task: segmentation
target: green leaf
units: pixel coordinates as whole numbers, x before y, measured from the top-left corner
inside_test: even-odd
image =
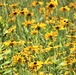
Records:
[[[9,64],[10,62],[11,61],[7,61],[3,63],[2,66],[5,65]]]
[[[9,69],[7,70],[3,73],[3,75],[7,75],[6,74],[11,72],[12,70]]]

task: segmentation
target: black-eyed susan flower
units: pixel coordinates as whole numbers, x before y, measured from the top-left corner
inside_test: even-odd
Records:
[[[21,15],[25,15],[27,17],[33,16],[34,13],[30,12],[27,8],[22,9],[24,10],[20,10],[18,14]]]
[[[19,63],[22,64],[26,62],[24,61],[26,61],[24,57],[20,55],[22,54],[19,53],[18,54],[12,57],[12,65],[15,65]]]
[[[43,62],[41,61],[37,61],[37,70],[35,71],[37,71],[43,66]]]
[[[8,6],[11,8],[15,8],[19,5],[17,4],[12,4]]]
[[[62,6],[59,10],[63,12],[64,11],[69,11],[71,9],[67,6],[63,7]]]
[[[53,26],[54,30],[65,30],[65,28],[61,25],[56,25],[58,26]]]
[[[28,64],[28,67],[33,71],[37,71],[43,66],[43,62],[41,61],[34,61],[36,62],[32,62]]]
[[[51,38],[51,39],[56,36],[57,36],[57,32],[51,31],[53,32],[46,33],[45,35],[45,39],[47,39]]]
[[[33,30],[29,33],[33,35],[38,34],[38,30]]]
[[[55,24],[55,23],[57,20],[57,18],[55,17],[47,17],[46,19],[46,23],[49,24]]]
[[[17,15],[19,11],[19,9],[14,9],[10,14],[9,16],[13,17]]]
[[[25,25],[23,26],[28,26],[34,23],[36,21],[33,19],[31,20],[29,20],[22,23],[23,24]]]
[[[50,10],[54,9],[57,5],[58,7],[58,3],[57,0],[50,0],[50,2],[46,4],[48,5],[46,7]]]
[[[44,3],[40,1],[35,0],[37,1],[33,1],[30,6],[33,7],[37,5],[42,5]]]
[[[9,41],[11,40],[3,42],[4,46],[12,46],[12,45],[16,46],[18,43],[15,41]]]
[[[24,15],[28,17],[33,16],[33,13],[29,12]]]
[[[51,11],[47,10],[45,11],[43,16],[45,17],[43,18],[48,18],[49,14],[50,16]]]
[[[76,2],[72,2],[69,4],[69,8],[70,7],[74,9],[76,9]]]
[[[64,27],[68,26],[69,22],[70,21],[66,18],[63,18],[59,20],[58,23],[60,25]]]
[[[36,61],[34,62],[30,62],[28,65],[28,66],[32,71],[36,68],[37,62]]]
[[[34,53],[39,54],[41,49],[42,49],[41,46],[42,45],[37,44],[39,45],[34,45],[30,48],[33,48],[31,49]]]
[[[24,8],[18,12],[18,14],[25,15],[30,12],[29,11],[27,8]]]
[[[46,24],[42,22],[38,22],[38,23],[31,26],[31,28],[33,28],[37,30],[45,29],[46,28]]]
[[[36,29],[39,30],[41,28],[45,28],[46,26],[46,24],[41,22],[39,24],[38,22]]]

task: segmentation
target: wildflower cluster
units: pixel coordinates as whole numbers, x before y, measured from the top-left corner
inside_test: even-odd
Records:
[[[0,1],[0,75],[8,75],[6,74],[13,75],[76,75],[76,20],[76,1],[74,0],[63,0],[65,1],[57,0],[59,1],[55,0],[3,0],[5,1]]]

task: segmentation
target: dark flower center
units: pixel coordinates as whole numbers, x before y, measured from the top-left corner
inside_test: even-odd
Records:
[[[27,16],[31,16],[31,13],[28,13]]]
[[[59,30],[60,27],[56,26],[58,27],[55,28]]]
[[[24,14],[24,11],[19,12],[22,14]]]
[[[14,12],[14,15],[18,14],[16,13],[18,12]]]
[[[49,7],[52,8],[55,6],[52,4],[50,4]]]
[[[39,26],[35,29],[40,30],[41,28]]]

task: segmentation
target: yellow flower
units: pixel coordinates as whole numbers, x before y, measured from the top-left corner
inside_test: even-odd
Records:
[[[23,8],[25,9],[19,11],[18,14],[25,15],[30,12],[29,11],[27,8]]]
[[[41,61],[34,61],[36,62],[32,62],[28,64],[28,67],[33,71],[37,71],[43,66],[43,62]]]
[[[49,10],[46,10],[44,13],[44,18],[48,18],[48,16],[51,15],[49,14],[53,12]]]
[[[33,71],[36,67],[37,62],[30,62],[29,64],[28,62],[28,67]]]
[[[76,2],[71,2],[69,5],[69,7],[71,7],[75,9],[76,9]]]
[[[63,18],[59,20],[58,23],[61,27],[64,27],[68,25],[69,21],[67,18]]]
[[[9,46],[11,42],[12,41],[6,41],[3,43],[5,46]]]
[[[19,63],[21,64],[25,63],[26,59],[22,56],[20,55],[22,54],[18,54],[12,57],[12,65],[15,65]]]
[[[33,13],[31,12],[26,8],[24,8],[24,9],[19,11],[18,14],[20,15],[24,15],[28,17],[29,16],[33,16]]]
[[[38,30],[33,30],[29,33],[33,35],[34,33],[34,35],[37,34],[38,34]]]
[[[38,3],[39,5],[43,5],[43,2],[39,1]]]
[[[28,26],[34,23],[36,21],[34,20],[29,20],[22,23],[23,24],[26,26]]]
[[[76,46],[72,47],[74,48],[70,48],[70,52],[72,53],[76,51]]]
[[[45,28],[46,24],[41,22],[37,24],[37,29],[40,28]]]
[[[49,75],[53,75],[51,72]]]
[[[13,17],[17,15],[19,13],[19,9],[14,9],[9,16]]]
[[[39,75],[47,75],[43,72],[39,72]]]
[[[26,17],[33,16],[33,13],[29,12],[24,15],[28,16]]]
[[[69,75],[69,71],[67,71],[63,74],[65,75]]]
[[[43,62],[41,61],[37,61],[37,67],[36,71],[37,71],[43,66]]]
[[[47,33],[45,35],[45,39],[54,38],[52,37],[57,36],[57,32],[51,31],[53,32]]]
[[[32,51],[38,54],[40,52],[41,48],[42,47],[38,44],[39,45],[33,45],[32,47]]]
[[[66,47],[70,46],[74,46],[76,44],[74,43],[68,42],[67,44],[66,42]]]
[[[18,43],[15,41],[11,41],[10,43],[11,47],[12,45],[16,46]]]
[[[69,38],[72,39],[76,39],[76,36],[74,35],[65,35]]]
[[[45,8],[43,7],[42,8],[41,7],[39,11],[40,13],[44,12]]]
[[[15,18],[13,17],[10,19],[8,19],[8,22],[11,22],[15,20]]]
[[[7,30],[6,33],[7,34],[11,33],[12,32],[16,29],[16,26],[13,26],[13,27]]]
[[[58,4],[57,0],[51,0],[49,3],[48,2],[46,7],[50,10],[51,10],[57,6],[58,6]]]
[[[15,68],[13,68],[13,71],[17,72],[17,69]]]
[[[42,5],[44,3],[40,1],[33,1],[30,6],[33,7],[37,5]]]
[[[53,26],[54,30],[64,30],[65,28],[63,26],[59,25],[55,26]]]
[[[71,9],[67,6],[63,7],[62,7],[58,10],[63,11],[69,11]]]
[[[70,62],[75,63],[76,63],[76,58],[75,58]]]
[[[11,8],[15,8],[19,5],[17,4],[12,4],[8,6]]]
[[[33,28],[37,30],[39,30],[43,28],[43,30],[46,26],[46,24],[42,22],[38,22],[40,23],[34,24],[30,27]]]
[[[2,43],[6,46],[12,46],[12,45],[16,46],[18,43],[15,41],[6,41]]]

